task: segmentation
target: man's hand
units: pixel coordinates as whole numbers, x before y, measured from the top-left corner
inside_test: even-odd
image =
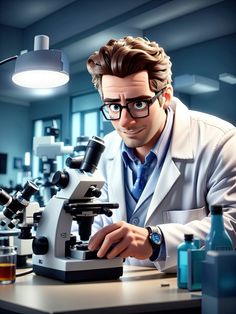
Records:
[[[97,256],[102,257],[106,256],[109,260],[118,256],[123,258],[130,257],[134,257],[142,260],[150,257],[153,252],[152,247],[149,241],[148,237],[148,233],[147,229],[135,226],[122,221],[119,222],[115,223],[107,226],[98,231],[95,235],[91,237],[88,247],[90,251],[98,250]]]

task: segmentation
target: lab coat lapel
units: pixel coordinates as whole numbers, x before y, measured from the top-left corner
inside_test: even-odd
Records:
[[[175,98],[174,99],[171,106],[175,113],[174,123],[173,127],[172,140],[163,165],[160,175],[159,179],[155,188],[154,194],[151,202],[150,207],[147,213],[146,221],[147,225],[149,219],[153,213],[157,209],[161,202],[168,193],[171,192],[171,189],[180,175],[181,174],[174,160],[185,160],[186,162],[194,158],[192,144],[190,122],[190,118],[189,113],[187,107],[183,105],[180,101]],[[175,105],[178,103],[178,106]]]
[[[171,188],[174,184],[180,175],[180,171],[179,170],[172,159],[170,153],[167,154],[167,155],[161,171],[160,176],[155,188],[151,203],[148,212],[147,211],[146,221],[146,223],[153,213],[157,208],[166,195],[170,192]]]

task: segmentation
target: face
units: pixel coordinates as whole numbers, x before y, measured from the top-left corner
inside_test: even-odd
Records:
[[[160,105],[157,99],[149,108],[149,115],[148,117],[136,119],[131,117],[127,109],[122,109],[120,120],[111,121],[114,127],[125,143],[128,147],[133,148],[136,155],[142,159],[146,156],[159,137],[164,127],[166,119],[166,114],[164,108]],[[103,101],[107,103],[116,102],[120,103],[122,105],[126,105],[127,99],[134,98],[141,98],[150,99],[156,94],[150,90],[148,78],[148,74],[145,70],[122,78],[110,75],[103,75],[102,80]]]

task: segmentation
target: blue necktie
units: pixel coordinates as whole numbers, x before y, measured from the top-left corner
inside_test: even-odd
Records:
[[[145,163],[143,164],[138,164],[137,169],[137,177],[131,192],[135,200],[138,201],[147,182],[148,176],[148,170],[154,158],[155,154],[151,152],[147,157]]]

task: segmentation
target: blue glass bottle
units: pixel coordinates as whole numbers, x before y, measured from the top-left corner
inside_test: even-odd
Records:
[[[206,251],[213,250],[233,250],[233,246],[232,241],[226,230],[225,231],[223,216],[223,210],[221,205],[214,205],[212,206],[211,207],[211,226],[210,231],[206,238],[205,243],[205,249]]]
[[[197,249],[197,248],[194,243],[193,236],[193,234],[185,234],[184,237],[184,242],[180,244],[177,248],[177,282],[178,288],[185,289],[187,289],[188,277],[188,250]]]

